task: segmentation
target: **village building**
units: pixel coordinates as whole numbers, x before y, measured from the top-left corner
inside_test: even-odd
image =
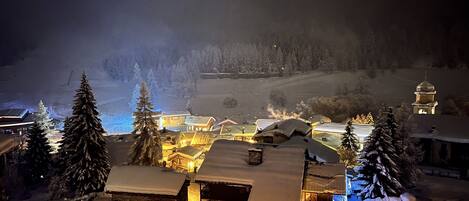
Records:
[[[465,117],[446,115],[430,115],[414,114],[416,115],[411,115],[406,124],[406,127],[409,134],[418,141],[424,151],[422,165],[430,167],[422,169],[428,174],[464,178],[469,178],[469,118]]]
[[[215,123],[215,118],[208,116],[187,116],[184,123],[187,127],[187,131],[211,131]]]
[[[234,140],[250,142],[254,142],[253,137],[256,133],[257,132],[256,127],[256,125],[250,124],[236,124],[234,125],[223,125],[221,129],[219,134],[221,137],[230,136]]]
[[[257,119],[255,123],[256,125],[256,130],[261,131],[259,130],[263,130],[267,127],[281,120],[273,119]]]
[[[324,123],[316,125],[313,129],[312,134],[312,138],[317,140],[327,145],[336,149],[340,146],[342,137],[344,132],[347,125],[346,123],[336,123],[330,122],[332,123]],[[353,133],[356,134],[359,142],[360,149],[362,148],[364,143],[366,139],[371,133],[374,128],[374,125],[361,125],[353,124]]]
[[[35,114],[31,113],[26,109],[3,109],[5,110],[0,110],[0,134],[24,134],[31,127],[34,122],[35,118]]]
[[[412,104],[413,108],[413,113],[416,114],[435,114],[435,109],[438,104],[438,103],[435,98],[436,92],[435,86],[427,81],[426,80],[417,85],[415,93],[416,97],[416,101]]]
[[[168,162],[169,167],[170,167],[177,170],[181,170],[189,172],[197,172],[197,170],[200,166],[202,164],[203,160],[204,149],[199,147],[190,146],[186,146],[175,150],[173,153],[168,156]]]
[[[111,195],[111,201],[147,201],[151,200],[170,201],[188,201],[188,191],[187,189],[190,182],[186,175],[167,168],[148,166],[113,166],[110,172],[105,187],[105,192]]]
[[[228,118],[225,118],[223,121],[219,122],[214,125],[212,130],[214,131],[218,131],[221,130],[222,126],[227,125],[234,125],[238,124],[237,122]]]
[[[201,200],[249,201],[299,201],[301,198],[302,186],[305,164],[304,149],[297,147],[280,147],[276,148],[272,146],[258,147],[247,142],[223,140],[217,140],[213,144],[195,178],[195,181],[200,184],[200,196]]]
[[[191,114],[187,111],[172,111],[168,112],[162,112],[152,116],[156,119],[160,129],[165,129],[175,131],[183,131],[187,130],[187,126],[185,124],[186,117],[191,116]]]
[[[307,170],[305,174],[304,183],[303,181],[302,201],[322,201],[343,200],[347,200],[346,183],[346,169],[344,164],[338,163],[329,163],[325,164],[313,162],[307,162]]]
[[[287,119],[289,120],[278,121],[268,126],[263,129],[258,131],[253,137],[255,141],[262,143],[268,143],[279,144],[286,141],[294,136],[306,136],[311,134],[311,125],[304,121],[296,119]]]

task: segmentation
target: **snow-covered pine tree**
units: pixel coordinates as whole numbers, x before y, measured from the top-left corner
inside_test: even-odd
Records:
[[[37,111],[35,120],[41,129],[48,135],[52,134],[52,132],[51,128],[54,126],[49,114],[47,110],[47,108],[44,104],[42,100],[40,100],[38,104],[38,111]]]
[[[399,197],[402,192],[403,188],[399,180],[395,175],[398,175],[399,168],[393,159],[397,157],[392,143],[391,130],[387,125],[385,113],[382,113],[378,119],[372,132],[368,138],[362,151],[359,161],[362,165],[357,168],[359,174],[357,179],[363,181],[362,187],[363,188],[359,195],[364,199],[386,198],[393,197]]]
[[[150,69],[147,75],[148,90],[152,101],[156,104],[157,96],[156,96],[158,89],[158,85],[156,81],[155,75],[153,69]],[[136,107],[132,108],[133,109]]]
[[[36,121],[27,135],[27,148],[24,155],[25,161],[27,165],[27,179],[28,183],[32,185],[42,183],[48,175],[49,167],[51,159],[50,153],[52,149],[48,142],[45,131],[41,129],[39,124]]]
[[[72,149],[69,158],[68,164],[64,174],[67,181],[71,181],[68,187],[69,192],[74,192],[76,196],[80,196],[103,190],[110,168],[109,155],[106,147],[106,143],[103,136],[104,130],[101,124],[101,121],[98,116],[99,114],[96,107],[96,101],[93,92],[84,73],[82,75],[80,88],[76,92],[71,120],[69,129],[70,133],[71,141],[68,149]]]
[[[344,162],[347,167],[348,167],[352,166],[356,164],[357,153],[359,148],[358,144],[358,140],[356,134],[353,133],[353,128],[352,121],[348,121],[345,129],[346,133],[343,133],[341,145],[338,152],[342,161]]]
[[[69,183],[68,178],[64,174],[65,171],[68,165],[70,160],[71,153],[75,150],[71,148],[73,140],[71,135],[70,128],[71,119],[67,116],[64,120],[64,126],[61,132],[63,133],[61,141],[59,143],[59,147],[56,160],[54,162],[54,169],[53,176],[49,184],[50,200],[58,200],[67,196],[68,191],[67,187]]]
[[[384,108],[386,121],[386,124],[390,132],[392,141],[392,145],[394,146],[395,154],[391,155],[392,159],[396,164],[399,169],[401,169],[403,161],[401,160],[404,160],[400,157],[405,154],[405,148],[402,139],[402,135],[400,132],[400,127],[396,120],[394,115],[393,108],[391,107],[386,107],[388,108]],[[393,176],[398,179],[401,183],[402,177],[399,173]]]
[[[133,134],[137,134],[137,139],[131,148],[130,153],[130,164],[136,165],[153,166],[159,166],[159,162],[162,158],[162,150],[161,139],[160,134],[158,130],[158,126],[156,122],[152,116],[154,114],[153,110],[153,106],[150,99],[147,89],[146,84],[142,81],[139,100],[136,110],[134,113],[135,119],[133,124],[134,128]]]

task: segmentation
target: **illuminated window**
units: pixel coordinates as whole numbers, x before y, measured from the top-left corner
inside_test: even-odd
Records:
[[[427,111],[423,109],[419,109],[418,112],[418,114],[427,114]]]

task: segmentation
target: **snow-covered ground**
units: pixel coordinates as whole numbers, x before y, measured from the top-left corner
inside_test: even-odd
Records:
[[[87,68],[81,69],[65,68],[53,71],[43,70],[34,71],[20,67],[0,67],[0,108],[9,107],[22,107],[34,109],[40,99],[43,99],[55,117],[61,118],[70,114],[74,91],[79,86],[79,76],[82,71],[87,72],[98,103],[98,108],[101,112],[104,126],[110,132],[128,132],[131,128],[131,112],[128,105],[133,87],[129,84],[114,82],[98,68]],[[253,121],[258,118],[267,118],[266,108],[271,90],[279,90],[284,92],[287,97],[287,108],[294,109],[297,102],[316,96],[325,96],[334,95],[337,87],[346,84],[353,89],[358,79],[364,76],[364,71],[327,73],[316,71],[290,77],[251,79],[216,79],[200,80],[196,97],[192,98],[191,102],[193,113],[201,115],[210,115],[220,118],[229,117],[238,121]],[[378,71],[377,78],[364,80],[372,94],[378,99],[388,104],[398,104],[402,102],[412,102],[415,98],[413,93],[417,84],[424,79],[424,71],[420,69],[405,69],[392,73],[388,71],[382,73]],[[441,100],[446,96],[464,94],[469,90],[468,78],[469,70],[463,70],[433,69],[428,71],[428,80],[435,84],[438,92],[437,99]],[[187,102],[184,98],[176,97],[166,94],[160,94],[157,107],[165,111],[184,110]],[[234,97],[239,102],[236,108],[225,108],[222,103],[225,97]],[[71,83],[67,84],[70,76]]]

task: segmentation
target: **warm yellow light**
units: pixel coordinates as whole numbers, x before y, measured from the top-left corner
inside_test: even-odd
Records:
[[[191,172],[192,172],[194,167],[194,163],[195,162],[192,161],[188,162],[188,171]]]

